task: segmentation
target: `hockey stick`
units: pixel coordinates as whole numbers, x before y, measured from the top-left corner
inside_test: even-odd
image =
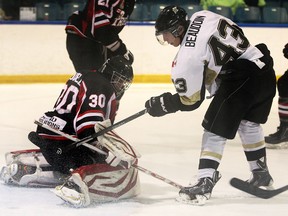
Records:
[[[254,186],[250,184],[246,181],[244,181],[238,178],[232,178],[230,181],[231,186],[232,186],[238,189],[247,193],[263,199],[269,199],[275,196],[288,190],[288,185],[275,189],[270,190],[266,190],[259,187]]]
[[[179,189],[183,188],[183,186],[179,185],[179,184],[164,177],[159,175],[156,173],[142,167],[138,165],[134,164],[133,167],[145,173],[146,174],[158,179],[175,187]],[[78,141],[80,140],[70,135],[56,129],[50,127],[50,126],[43,124],[38,121],[35,120],[34,123],[40,126],[57,134],[65,137],[73,141]],[[96,151],[101,154],[107,155],[107,153],[90,144],[86,143],[82,143],[82,145],[86,147]]]
[[[140,166],[135,164],[136,165],[132,165],[132,166],[148,175],[149,175],[160,180],[173,186],[179,189],[183,188],[183,186],[168,179],[159,175],[158,174],[144,168]]]
[[[62,148],[58,148],[56,153],[58,154],[62,154],[63,152],[67,152],[72,149],[84,144],[84,143],[88,144],[87,143],[92,141],[99,136],[100,136],[106,133],[107,132],[119,127],[120,126],[129,122],[147,113],[147,109],[145,109],[132,115],[100,131],[84,138],[79,140],[79,139],[73,143],[70,144]],[[45,124],[42,123],[38,121],[35,121],[36,124],[42,127],[44,127]],[[55,132],[54,130],[53,132]],[[72,138],[74,139],[74,137]]]
[[[75,142],[79,141],[80,140],[76,138],[59,130],[53,128],[36,120],[33,122],[37,125],[42,127],[55,133],[71,140]],[[101,154],[102,154],[106,155],[105,154],[107,153],[103,151],[98,148],[97,148],[90,144],[84,143],[82,145],[87,147],[88,144],[89,146],[89,148],[92,149]],[[62,149],[60,148],[59,147],[56,151],[57,154],[62,154]]]

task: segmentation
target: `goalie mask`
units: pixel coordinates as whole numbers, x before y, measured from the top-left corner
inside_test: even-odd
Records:
[[[184,9],[180,7],[171,5],[173,6],[168,6],[163,9],[160,13],[156,21],[155,26],[155,30],[156,30],[155,34],[158,41],[161,45],[166,45],[165,41],[163,37],[163,33],[168,32],[169,32],[175,37],[180,37],[183,32],[183,28],[187,29],[189,22],[188,15]]]
[[[132,82],[133,78],[133,71],[132,67],[129,63],[124,57],[119,55],[119,56],[112,57],[106,61],[99,71],[107,78],[109,79],[111,84],[112,84],[114,90],[117,97],[121,95],[127,89],[128,89]]]

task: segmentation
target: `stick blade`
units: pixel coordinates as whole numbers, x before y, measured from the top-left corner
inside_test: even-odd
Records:
[[[267,190],[254,186],[250,184],[246,181],[244,181],[238,178],[232,178],[230,181],[231,186],[232,186],[242,191],[260,198],[265,199],[269,199],[280,194],[281,193],[286,191],[287,189],[288,191],[288,185],[282,187],[277,189],[271,190]]]

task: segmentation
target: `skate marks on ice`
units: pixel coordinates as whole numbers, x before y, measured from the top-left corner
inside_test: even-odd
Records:
[[[154,216],[159,215],[160,211],[165,212],[169,216],[168,209],[171,214],[171,216],[177,212],[190,212],[191,209],[196,213],[199,211],[203,212],[205,208],[204,209],[198,206],[193,206],[181,203],[176,201],[177,191],[173,190],[168,186],[161,186],[153,184],[142,184],[142,192],[139,196],[132,199],[125,200],[121,200],[117,202],[101,203],[96,203],[84,209],[78,209],[74,213],[75,209],[65,203],[46,188],[28,188],[9,186],[0,183],[0,190],[1,195],[0,202],[0,212],[6,213],[7,211],[21,212],[26,216],[25,212],[33,213],[29,215],[39,215],[39,209],[46,211],[43,215],[51,215],[51,212],[64,210],[68,215],[71,210],[71,215],[78,215],[81,211],[97,210],[97,215],[103,211],[104,215],[114,214],[121,215],[129,215],[129,213],[138,212],[151,212],[150,216]],[[260,199],[240,191],[226,192],[220,192],[216,191],[213,195],[211,199],[206,202],[205,206],[209,209],[214,207],[221,211],[221,208],[229,208],[236,205],[242,207],[249,205],[253,213],[253,206],[265,206],[273,209],[273,207],[276,203],[280,206],[287,206],[288,194],[278,196],[268,200]],[[7,194],[9,194],[9,199],[7,199]]]
[[[280,150],[284,149],[287,150],[288,148],[288,142],[281,142],[283,143],[276,144],[272,144],[266,143],[266,148],[269,149]]]
[[[276,215],[281,216],[286,216],[288,207],[288,193],[286,192],[267,200],[258,198],[229,186],[229,181],[234,175],[243,179],[249,178],[249,173],[240,141],[237,137],[234,141],[229,141],[225,149],[225,153],[219,170],[222,174],[222,178],[213,189],[212,196],[202,207],[183,204],[176,201],[179,190],[147,175],[140,173],[141,195],[130,200],[123,200],[119,202],[94,205],[84,209],[77,209],[69,207],[48,189],[10,187],[0,183],[0,215],[17,215],[41,216],[62,215],[77,216],[81,215],[94,216],[157,216],[161,215],[170,216],[179,215],[183,216],[200,215],[227,216],[253,216],[257,215],[266,216]],[[189,113],[181,113],[157,119],[146,116],[136,121],[119,128],[119,133],[133,144],[143,156],[139,162],[143,166],[184,185],[188,185],[190,177],[196,173],[203,129],[200,125],[206,110],[205,105],[197,111]],[[0,166],[5,164],[4,154],[9,151],[20,149],[27,149],[33,146],[27,138],[27,134],[36,127],[32,121],[53,105],[54,101],[63,85],[59,84],[39,85],[12,85],[0,87],[5,94],[1,95],[0,102],[2,111],[0,125],[2,141],[0,148]],[[173,87],[161,86],[156,88],[152,85],[132,85],[124,97],[118,119],[124,118],[143,108],[144,102],[151,96],[158,95],[167,90],[174,91]],[[288,177],[287,165],[288,161],[288,151],[267,149],[269,168],[277,186],[286,185]],[[271,117],[267,124],[263,125],[265,134],[269,134],[278,124],[277,105],[273,109]],[[173,122],[173,129],[170,134],[171,121],[181,123],[181,127]],[[5,103],[12,97],[16,98],[14,102]],[[19,100],[22,96],[26,100]],[[235,168],[235,164],[241,168]]]

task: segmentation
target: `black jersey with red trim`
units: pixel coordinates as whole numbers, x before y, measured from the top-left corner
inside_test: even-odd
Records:
[[[83,37],[87,37],[94,40],[98,41],[106,46],[120,39],[118,35],[122,30],[126,24],[126,23],[134,8],[135,0],[88,0],[83,10],[74,12],[69,18],[65,29],[67,33],[76,34]]]
[[[113,123],[116,113],[116,97],[112,86],[109,80],[99,73],[95,72],[88,72],[86,73],[77,73],[68,80],[56,102],[53,111],[46,112],[39,120],[41,122],[63,132],[74,136],[80,139],[95,133],[94,128],[95,123],[101,121],[108,119]],[[55,134],[38,126],[37,133],[46,139],[59,140],[66,140],[66,138]]]

